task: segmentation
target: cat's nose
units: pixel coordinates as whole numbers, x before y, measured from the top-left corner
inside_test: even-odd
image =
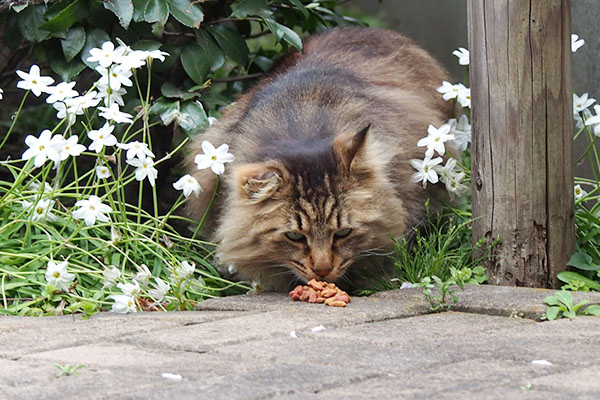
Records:
[[[330,264],[323,264],[321,265],[316,265],[312,268],[313,272],[322,278],[326,276],[333,270],[333,266]]]

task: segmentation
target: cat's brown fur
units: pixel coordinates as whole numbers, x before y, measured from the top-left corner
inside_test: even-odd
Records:
[[[284,290],[294,278],[335,281],[357,260],[368,254],[390,250],[392,243],[389,236],[401,237],[424,216],[424,199],[431,193],[409,179],[415,171],[407,161],[424,157],[424,148],[417,148],[416,142],[427,134],[428,124],[439,126],[447,121],[452,109],[435,90],[447,77],[445,71],[430,55],[400,34],[383,29],[334,29],[305,41],[303,55],[292,55],[280,69],[228,108],[220,120],[192,143],[188,163],[190,173],[199,180],[204,191],[198,199],[192,197],[188,209],[192,217],[200,219],[215,188],[216,176],[209,170],[198,171],[192,161],[204,139],[217,146],[227,142],[236,159],[226,169],[209,223],[216,228],[212,238],[218,243],[219,262],[225,265],[234,265],[242,279],[260,280],[267,288]],[[292,240],[285,235],[291,231],[294,239],[301,233],[304,239]],[[348,236],[344,237],[345,229],[353,229]]]

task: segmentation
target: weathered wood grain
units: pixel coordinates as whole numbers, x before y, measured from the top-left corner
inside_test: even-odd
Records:
[[[573,123],[572,106],[570,33],[571,29],[570,0],[468,0],[469,43],[471,52],[470,80],[471,84],[473,125],[473,240],[500,237],[501,241],[487,266],[492,284],[539,287],[554,287],[556,274],[564,269],[574,249],[573,173],[571,152]]]

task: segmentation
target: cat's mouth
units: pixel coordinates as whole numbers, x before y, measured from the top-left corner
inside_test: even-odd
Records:
[[[291,260],[290,263],[303,280],[308,281],[312,279],[316,279],[318,281],[335,282],[344,275],[355,260],[352,258],[347,259],[341,262],[338,268],[335,267],[331,269],[331,271],[326,274],[320,274],[312,269],[299,262]]]

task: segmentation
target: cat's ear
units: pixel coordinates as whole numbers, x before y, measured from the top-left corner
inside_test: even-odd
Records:
[[[353,162],[359,153],[364,147],[366,140],[367,134],[371,126],[370,124],[356,133],[348,134],[343,134],[336,137],[333,142],[333,149],[336,155],[347,170],[350,170]]]
[[[236,173],[237,177],[236,181],[238,186],[240,195],[248,199],[251,204],[259,203],[275,196],[281,185],[283,176],[282,170],[277,166],[272,163],[255,163],[242,165],[238,167]]]

